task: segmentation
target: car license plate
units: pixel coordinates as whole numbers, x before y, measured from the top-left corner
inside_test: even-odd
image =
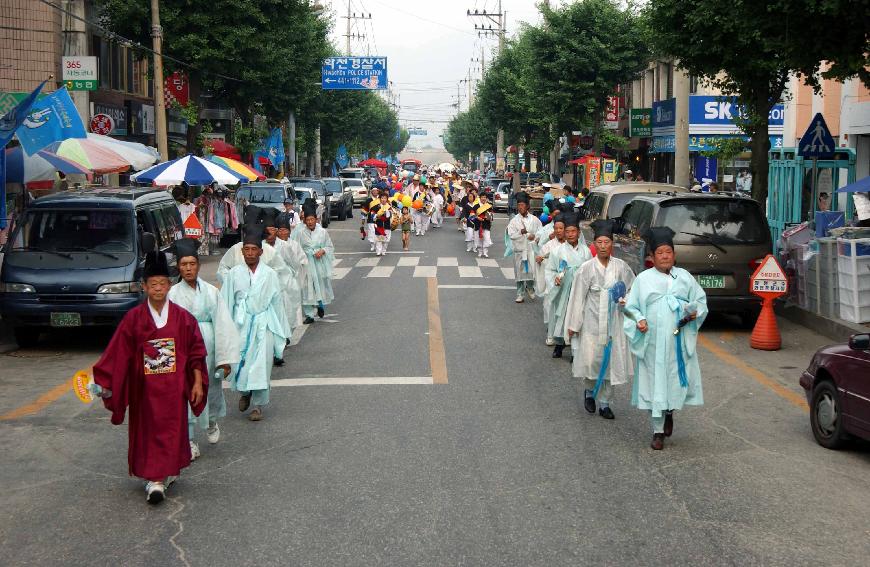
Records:
[[[50,315],[50,323],[51,327],[78,327],[82,325],[81,320],[81,313],[52,312]]]
[[[703,288],[707,288],[712,289],[725,287],[724,276],[720,275],[697,275],[696,278],[699,284]]]

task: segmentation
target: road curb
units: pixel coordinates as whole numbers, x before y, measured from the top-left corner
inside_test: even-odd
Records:
[[[775,309],[777,315],[808,328],[837,342],[846,342],[852,334],[870,332],[870,326],[853,323],[838,319],[832,319],[811,312],[794,305],[776,304]]]

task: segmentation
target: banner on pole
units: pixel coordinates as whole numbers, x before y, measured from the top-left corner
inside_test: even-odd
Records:
[[[26,154],[31,156],[53,142],[73,138],[86,138],[86,131],[81,118],[66,88],[62,88],[34,102],[27,116],[20,127],[16,130],[16,134]]]

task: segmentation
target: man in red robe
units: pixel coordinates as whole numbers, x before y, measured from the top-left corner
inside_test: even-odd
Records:
[[[188,402],[197,417],[203,410],[207,399],[208,377],[206,362],[206,349],[195,318],[187,311],[168,300],[167,295],[171,286],[167,261],[164,253],[158,251],[147,253],[143,277],[148,300],[128,312],[119,325],[108,347],[94,368],[94,382],[103,389],[103,404],[112,413],[111,422],[116,425],[122,424],[129,405],[129,474],[146,480],[146,498],[149,503],[156,504],[164,499],[166,489],[190,462],[191,454],[188,436]]]

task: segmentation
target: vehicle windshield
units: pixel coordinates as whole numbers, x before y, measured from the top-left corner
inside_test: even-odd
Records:
[[[611,197],[608,207],[606,218],[611,219],[622,216],[623,211],[625,207],[635,196],[639,195],[648,194],[643,192],[639,192],[637,193],[614,193]]]
[[[25,215],[11,250],[54,252],[101,252],[105,253],[134,251],[134,241],[133,216],[129,210],[31,210]]]
[[[417,169],[417,165],[413,163],[405,163],[407,164],[402,164],[402,169],[416,173]]]
[[[705,202],[701,200],[666,203],[662,205],[656,225],[669,227],[675,231],[674,244],[766,244],[769,240],[770,234],[759,207],[752,201],[726,200],[712,200]]]
[[[285,196],[285,191],[283,186],[268,187],[258,186],[253,187],[244,187],[239,189],[237,193],[237,200],[242,200],[249,203],[283,203]]]
[[[342,184],[340,180],[336,179],[330,179],[324,181],[326,188],[326,193],[330,194],[342,193]]]
[[[307,189],[310,191],[316,192],[318,195],[322,195],[323,191],[323,187],[320,181],[313,181],[294,181],[294,186],[297,192]]]
[[[301,188],[297,186],[296,190],[297,198],[300,203],[304,203],[305,200],[309,198],[315,198],[312,189]]]

